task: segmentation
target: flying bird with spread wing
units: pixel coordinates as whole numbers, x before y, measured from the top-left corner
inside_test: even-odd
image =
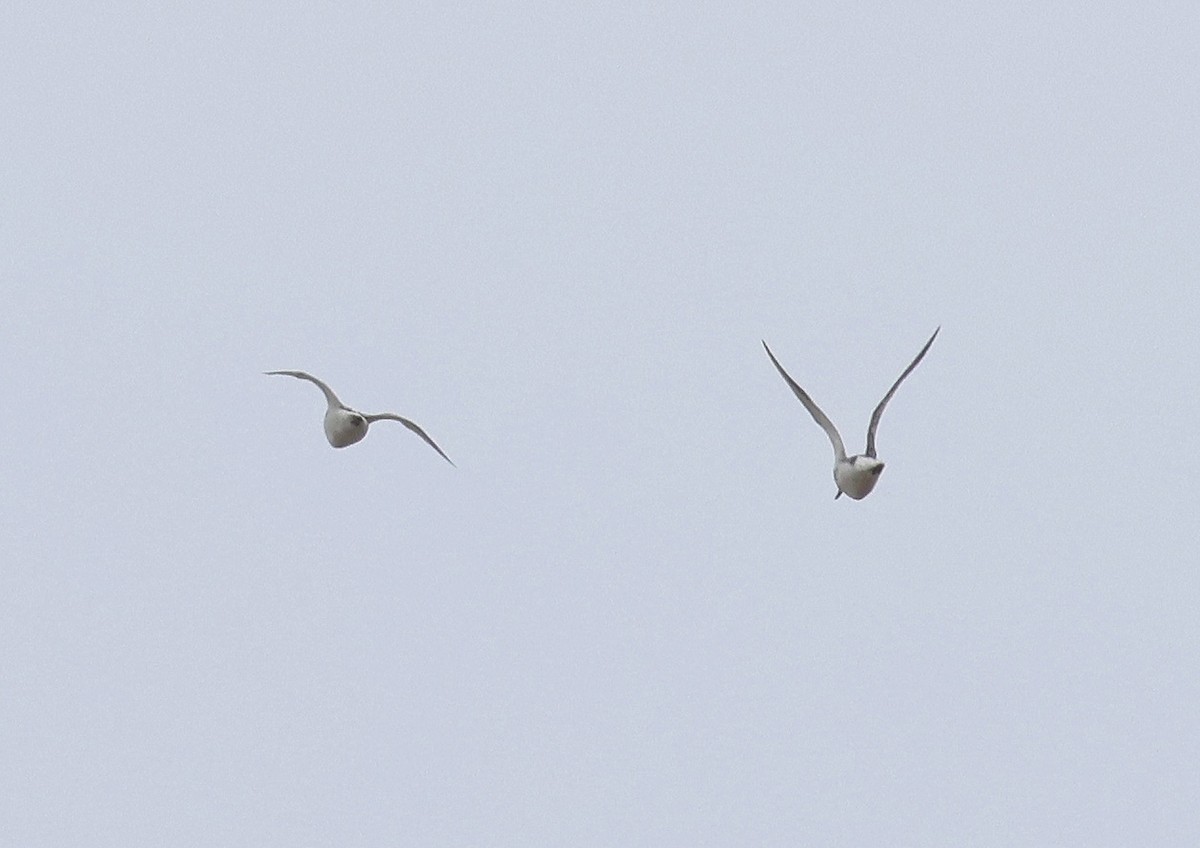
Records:
[[[308,381],[316,385],[323,393],[327,402],[327,408],[324,418],[324,429],[328,442],[335,448],[343,448],[361,441],[366,436],[369,424],[382,420],[398,421],[423,440],[453,466],[453,462],[420,426],[408,419],[392,413],[366,414],[359,412],[343,404],[327,384],[304,371],[281,371],[263,372],[268,375],[285,375]]]
[[[838,489],[835,500],[843,494],[860,501],[873,490],[885,465],[877,459],[875,441],[877,428],[884,410],[900,385],[923,359],[940,331],[940,325],[917,355],[891,387],[872,413],[867,434],[866,453],[847,457],[841,436],[830,420],[801,387],[789,376],[764,341],[763,345],[770,359],[785,381],[816,422],[827,434],[832,444],[835,456],[834,477]]]

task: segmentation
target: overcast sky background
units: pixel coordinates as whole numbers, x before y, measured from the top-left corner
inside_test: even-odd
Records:
[[[1200,410],[1200,13],[1194,3],[578,3],[54,4],[16,1],[0,10],[0,388],[0,843],[16,846],[304,846],[1195,845],[1200,835],[1200,586],[1194,429]],[[887,471],[866,501],[835,500],[830,445],[763,355],[762,338],[861,452],[872,407],[939,324],[943,333],[888,407],[877,440]],[[376,423],[364,443],[336,452],[324,442],[320,392],[267,369],[305,369],[328,381],[350,406],[415,418],[459,465],[455,470],[398,424]]]

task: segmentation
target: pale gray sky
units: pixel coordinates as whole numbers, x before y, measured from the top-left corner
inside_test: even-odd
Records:
[[[1194,845],[1200,837],[1200,579],[1191,434],[1200,411],[1200,63],[1200,12],[1192,3],[444,4],[47,4],[17,1],[0,12],[0,371],[8,409],[0,424],[0,840],[12,846],[1055,846]],[[939,323],[943,333],[888,408],[878,438],[887,471],[868,500],[834,502],[830,445],[769,364],[762,338],[861,451],[871,408]],[[357,407],[412,416],[448,451],[456,470],[399,425],[377,424],[363,443],[337,452],[323,441],[319,391],[260,371],[308,369]]]

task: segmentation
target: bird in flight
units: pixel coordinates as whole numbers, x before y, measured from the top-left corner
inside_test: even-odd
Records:
[[[842,439],[830,420],[808,395],[786,372],[764,341],[763,345],[772,362],[785,381],[816,422],[827,434],[832,444],[835,456],[834,478],[838,489],[835,499],[845,494],[856,500],[862,499],[872,491],[885,465],[876,458],[875,438],[879,422],[886,406],[900,385],[922,360],[940,331],[940,325],[917,355],[891,387],[872,413],[867,434],[867,446],[864,454],[847,457]]]
[[[366,435],[370,423],[381,420],[391,420],[398,421],[422,439],[453,466],[454,464],[436,443],[413,421],[392,413],[383,413],[370,415],[359,412],[348,407],[340,401],[334,392],[322,381],[304,371],[281,371],[263,372],[268,375],[285,375],[308,381],[316,385],[323,393],[327,402],[327,409],[324,418],[324,430],[330,445],[336,448],[343,448],[361,441]]]

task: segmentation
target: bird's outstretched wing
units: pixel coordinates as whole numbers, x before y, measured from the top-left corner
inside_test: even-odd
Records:
[[[866,455],[876,459],[875,436],[880,419],[886,406],[900,385],[922,360],[940,331],[940,325],[918,354],[891,387],[875,409],[871,417],[868,429]]]
[[[398,415],[391,413],[380,413],[382,414],[368,415],[363,416],[369,422],[373,422],[381,420],[393,420],[401,423],[410,430],[421,438],[449,463],[454,467],[455,464],[421,427],[414,422]]]
[[[837,461],[845,460],[846,456],[844,445],[839,433],[830,420],[808,395],[787,373],[774,356],[767,344],[763,341],[764,347],[773,364],[796,396],[805,407],[819,426],[825,430],[832,444]]]
[[[346,408],[327,384],[305,372],[299,371],[285,370],[281,371],[263,372],[268,375],[284,375],[293,377],[311,382],[317,386],[323,393],[327,401],[329,408],[337,408],[342,409]]]

